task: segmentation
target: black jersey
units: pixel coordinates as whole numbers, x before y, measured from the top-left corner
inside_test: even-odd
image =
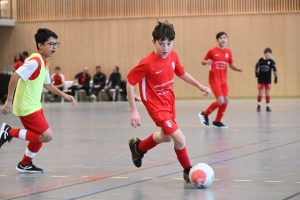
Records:
[[[256,76],[258,79],[258,83],[265,83],[270,84],[271,82],[271,74],[272,68],[275,76],[277,76],[277,72],[275,62],[273,59],[268,59],[260,58],[256,65],[255,70]]]

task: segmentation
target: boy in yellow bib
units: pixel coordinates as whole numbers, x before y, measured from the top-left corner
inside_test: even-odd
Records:
[[[37,53],[33,53],[20,68],[13,73],[11,77],[8,89],[8,96],[4,106],[1,110],[4,115],[11,113],[12,101],[15,89],[16,89],[13,105],[13,112],[17,117],[18,115],[25,129],[12,128],[4,122],[2,125],[0,131],[0,148],[6,141],[10,142],[13,137],[29,141],[25,154],[21,162],[17,165],[16,170],[20,172],[38,172],[42,173],[44,170],[33,165],[32,160],[36,155],[43,143],[51,141],[53,136],[53,133],[44,116],[40,100],[43,88],[43,87],[52,93],[56,94],[72,102],[73,106],[75,102],[73,97],[62,92],[55,87],[51,82],[48,66],[47,57],[52,57],[56,51],[59,45],[57,41],[58,36],[50,30],[45,28],[40,28],[35,35],[35,39],[37,48]]]

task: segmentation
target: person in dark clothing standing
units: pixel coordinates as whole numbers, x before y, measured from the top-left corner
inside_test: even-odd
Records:
[[[90,95],[91,100],[95,100],[97,97],[99,92],[103,89],[104,89],[104,88],[106,84],[106,76],[105,74],[101,72],[101,68],[100,66],[96,66],[96,74],[94,75],[93,82],[93,86],[91,90],[92,94],[91,97]]]
[[[89,96],[89,86],[91,78],[89,74],[88,73],[88,69],[89,68],[85,67],[82,72],[78,73],[75,77],[73,86],[72,86],[68,88],[72,90],[72,96],[76,95],[75,94],[75,90],[79,90],[82,89],[86,91],[86,95]]]
[[[110,102],[111,100],[112,102],[113,98],[110,93],[110,89],[115,89],[116,94],[115,97],[115,101],[119,100],[118,99],[120,84],[121,78],[121,74],[119,72],[119,67],[117,66],[115,66],[113,70],[113,73],[110,75],[109,80],[107,84],[104,89],[105,89],[105,91],[109,99]]]
[[[276,85],[278,81],[277,74],[277,72],[275,62],[271,57],[272,51],[270,48],[266,48],[264,51],[265,58],[260,58],[256,65],[255,70],[255,74],[258,80],[258,88],[259,92],[257,100],[258,101],[257,112],[261,111],[260,105],[261,107],[261,103],[263,92],[264,88],[265,89],[266,97],[267,108],[266,109],[267,112],[271,112],[270,105],[270,100],[271,80],[271,75],[272,69],[275,77],[274,82]]]

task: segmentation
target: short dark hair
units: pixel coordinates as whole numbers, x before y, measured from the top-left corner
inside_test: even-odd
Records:
[[[16,56],[19,55],[19,60],[23,62],[24,62],[24,57],[19,53],[17,53],[14,58],[14,62],[17,62]]]
[[[24,51],[23,50],[22,55],[28,57],[29,55],[30,54],[26,51]]]
[[[158,21],[158,24],[154,29],[152,33],[153,39],[154,41],[162,39],[161,40],[163,41],[169,39],[167,40],[171,41],[175,39],[175,33],[173,25],[168,22],[169,21],[162,22]]]
[[[36,34],[34,35],[36,43],[36,46],[39,51],[38,43],[44,44],[50,37],[52,37],[56,39],[59,37],[52,31],[46,28],[41,28],[39,29],[38,29]]]
[[[226,37],[228,37],[226,33],[224,32],[221,32],[217,33],[216,37],[217,41],[221,36],[226,35]]]
[[[272,52],[271,48],[267,47],[264,51],[264,54],[268,53],[272,53]]]
[[[61,69],[58,65],[57,67],[56,65],[55,70],[61,70]]]
[[[116,66],[115,67],[117,71],[118,72],[119,72],[119,68],[120,67]]]
[[[101,69],[101,66],[96,66],[96,69],[99,68]]]

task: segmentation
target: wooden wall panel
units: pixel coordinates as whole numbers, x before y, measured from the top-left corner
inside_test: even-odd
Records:
[[[300,12],[300,5],[299,0],[50,0],[17,0],[18,6],[18,21],[34,21],[57,20],[86,19],[115,18],[145,17],[164,16],[180,16],[203,15],[220,14],[263,13]]]

